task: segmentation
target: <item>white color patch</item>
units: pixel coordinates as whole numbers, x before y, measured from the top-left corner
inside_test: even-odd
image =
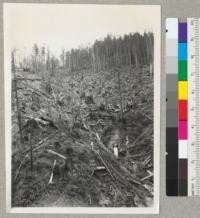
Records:
[[[187,147],[188,143],[188,140],[179,140],[178,142],[178,146],[179,150],[178,148],[179,155],[179,159],[184,159],[188,157],[188,150],[187,152],[188,146]]]

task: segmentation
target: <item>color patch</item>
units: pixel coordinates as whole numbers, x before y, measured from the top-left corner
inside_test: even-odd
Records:
[[[178,105],[178,114],[179,120],[187,120],[188,116],[187,109],[188,108],[187,103],[188,103],[187,100],[179,100]]]
[[[166,44],[166,55],[169,57],[177,57],[176,53],[177,55],[178,53],[177,54],[178,47],[178,43],[177,39],[167,39]]]
[[[188,137],[187,122],[188,121],[179,121],[178,124],[178,138],[181,140],[186,140]]]
[[[179,183],[178,187],[179,191],[177,192],[179,192],[178,196],[188,196],[188,183],[187,179],[179,179]],[[187,174],[188,169],[186,165],[185,165],[181,164],[183,162],[180,162],[184,159],[180,159],[179,162],[179,164],[182,169],[179,171],[182,172],[183,171],[186,175],[187,178],[188,172]],[[182,173],[181,173],[180,173],[179,177],[181,177]],[[182,167],[185,167],[186,166],[186,168],[184,168]],[[186,162],[188,161],[186,160],[185,160]]]
[[[179,172],[179,176],[180,180],[187,180],[187,159],[179,159],[179,166],[180,164]]]
[[[179,61],[183,61],[181,60],[186,61],[187,59],[187,43],[179,43],[178,48],[178,57]]]
[[[178,64],[178,79],[179,81],[183,81],[187,80],[187,61],[179,61]]]
[[[176,75],[176,81],[177,79],[178,66],[177,64],[178,60],[177,56],[173,57],[174,56],[168,56],[170,57],[166,57],[166,71],[169,75],[170,74]]]
[[[179,146],[179,152],[178,150],[179,155],[179,159],[183,159],[188,157],[188,153],[187,148],[188,141],[186,140],[179,140],[178,144]]]
[[[188,86],[187,81],[178,81],[178,99],[181,100],[186,100],[188,95]]]
[[[178,36],[179,42],[187,42],[187,23],[179,23],[178,28]]]

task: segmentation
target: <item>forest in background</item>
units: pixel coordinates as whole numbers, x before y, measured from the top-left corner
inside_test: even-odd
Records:
[[[101,70],[106,70],[110,69],[114,67],[130,66],[135,66],[136,68],[144,64],[152,64],[153,60],[153,51],[154,39],[152,33],[145,33],[142,35],[138,33],[133,34],[129,34],[117,38],[111,35],[107,35],[103,40],[96,40],[92,46],[88,46],[84,48],[71,49],[69,52],[63,49],[60,55],[60,58],[56,58],[56,57],[52,55],[49,49],[42,46],[40,49],[37,44],[34,44],[32,53],[30,57],[24,57],[20,63],[20,67],[24,69],[31,69],[35,72],[47,70],[53,74],[55,70],[59,67],[66,70],[70,72],[89,69],[93,69],[93,72],[98,72]]]
[[[59,58],[52,54],[49,48],[39,46],[34,44],[32,54],[21,59],[20,63],[16,63],[16,50],[12,50],[12,206],[124,206],[128,207],[151,206],[153,202],[153,56],[154,38],[152,33],[146,33],[142,34],[136,33],[127,34],[122,37],[115,37],[108,34],[103,40],[96,40],[93,45],[68,51],[63,49]]]

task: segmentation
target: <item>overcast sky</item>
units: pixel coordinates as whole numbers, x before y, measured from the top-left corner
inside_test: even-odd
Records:
[[[91,44],[97,39],[103,38],[109,33],[116,36],[123,35],[132,32],[138,32],[142,33],[146,30],[155,32],[159,30],[160,11],[158,6],[114,5],[80,5],[58,4],[4,4],[4,24],[6,32],[6,36],[11,48],[16,48],[28,54],[31,50],[34,43],[36,43],[41,46],[42,45],[48,46],[55,55],[59,56],[62,49],[69,50],[72,48],[76,48],[79,46],[85,46],[89,43]]]

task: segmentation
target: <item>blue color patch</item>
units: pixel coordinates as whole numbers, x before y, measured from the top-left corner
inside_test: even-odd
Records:
[[[186,61],[187,59],[187,43],[178,43],[178,60],[181,60]]]

